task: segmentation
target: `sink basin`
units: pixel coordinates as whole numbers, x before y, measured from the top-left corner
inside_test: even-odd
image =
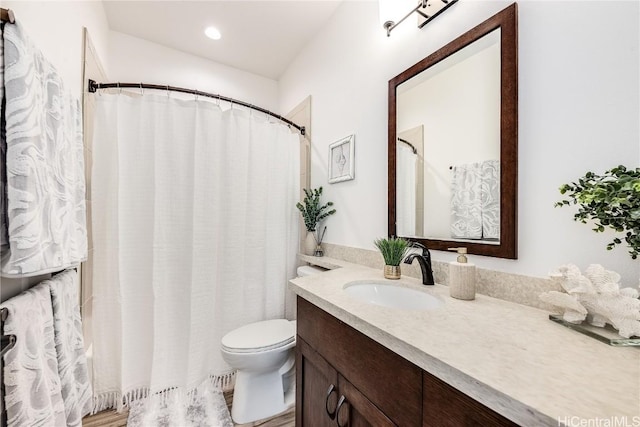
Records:
[[[350,296],[364,302],[381,306],[400,309],[411,310],[428,310],[436,308],[443,305],[443,301],[439,298],[428,293],[386,282],[364,281],[358,281],[345,284],[343,289]]]

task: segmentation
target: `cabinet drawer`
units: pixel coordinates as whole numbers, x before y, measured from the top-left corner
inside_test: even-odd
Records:
[[[421,369],[302,298],[297,297],[297,333],[345,378],[385,414],[393,423],[405,427],[421,425],[422,415],[422,373]]]

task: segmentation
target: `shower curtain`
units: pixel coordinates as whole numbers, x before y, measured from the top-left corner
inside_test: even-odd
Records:
[[[398,143],[396,146],[396,162],[397,166],[396,187],[396,204],[397,208],[396,225],[396,234],[399,236],[415,236],[416,232],[416,198],[417,172],[416,168],[417,160],[417,154],[414,154],[411,148],[403,144]]]
[[[206,101],[173,99],[166,95],[131,96],[98,94],[93,145],[92,206],[94,251],[93,306],[95,412],[110,407],[122,408],[138,398],[152,394],[166,395],[178,391],[191,392],[206,380],[216,386],[226,386],[232,374],[220,355],[220,338],[230,330],[250,322],[284,317],[286,281],[294,276],[298,239],[298,224],[295,203],[299,197],[299,137],[285,125],[271,123],[260,114],[232,107],[224,111],[218,105]]]

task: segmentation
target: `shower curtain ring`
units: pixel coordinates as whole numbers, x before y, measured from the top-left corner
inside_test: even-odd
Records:
[[[166,85],[166,87],[167,97],[170,98],[169,85]]]
[[[119,90],[119,94],[123,93],[122,92],[122,89],[119,82],[117,83],[117,87]]]
[[[144,95],[144,90],[143,85],[144,84],[140,83],[141,95]]]

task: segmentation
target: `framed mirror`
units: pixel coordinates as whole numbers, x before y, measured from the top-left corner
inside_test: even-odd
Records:
[[[388,110],[388,234],[419,242],[431,249],[443,250],[464,245],[471,254],[517,259],[517,134],[518,122],[517,7],[515,3],[401,73],[389,81]]]

